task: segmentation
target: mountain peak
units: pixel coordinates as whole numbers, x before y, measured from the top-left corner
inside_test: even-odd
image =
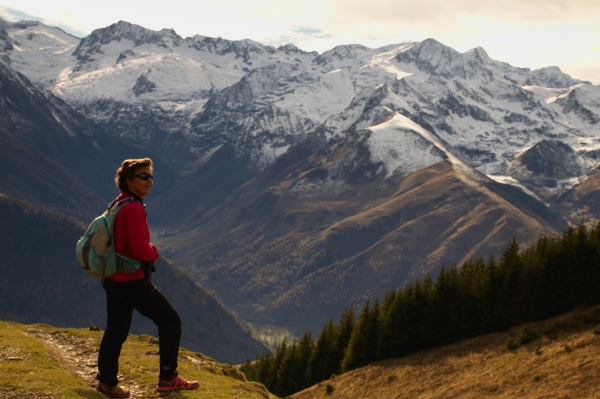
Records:
[[[562,72],[558,66],[550,66],[531,71],[531,77],[526,84],[531,85],[541,85],[554,88],[568,88],[580,83],[591,84],[591,82],[583,81],[574,79],[569,75]]]
[[[235,57],[243,59],[245,63],[251,65],[254,58],[265,53],[275,53],[276,51],[273,47],[262,45],[262,44],[249,39],[238,40],[234,41],[221,38],[222,37],[215,38],[199,35],[195,35],[191,40],[190,46],[197,50],[212,53],[219,55],[235,54]]]
[[[490,61],[491,61],[491,59],[485,50],[481,47],[476,47],[464,53],[465,57],[472,57],[476,59],[478,61],[484,63]]]
[[[455,66],[457,60],[461,59],[463,55],[455,50],[438,42],[434,39],[426,39],[398,53],[396,60],[402,63],[413,63],[422,71],[435,75],[441,75],[450,77],[451,73],[450,69]]]
[[[415,45],[408,49],[407,52],[417,52],[421,54],[436,54],[440,53],[449,54],[455,56],[459,55],[460,53],[445,45],[432,38],[429,38],[423,41],[415,43]]]
[[[365,46],[357,44],[352,44],[350,45],[341,45],[337,46],[332,49],[325,52],[315,58],[314,62],[320,65],[330,64],[336,68],[340,66],[340,62],[343,63],[348,60],[356,60],[371,52],[375,51]]]
[[[514,160],[510,162],[509,173],[514,177],[522,180],[535,179],[535,178],[544,180],[546,184],[555,185],[557,179],[567,179],[581,175],[581,168],[577,160],[576,153],[569,145],[557,140],[553,140],[543,139],[528,149],[517,155]]]
[[[80,49],[87,48],[95,44],[106,45],[113,41],[120,41],[124,39],[133,41],[135,46],[139,46],[145,44],[156,44],[163,47],[167,47],[168,45],[179,46],[184,40],[172,29],[163,29],[159,31],[154,31],[122,20],[107,27],[94,30],[89,36],[82,40],[76,51],[79,55]]]

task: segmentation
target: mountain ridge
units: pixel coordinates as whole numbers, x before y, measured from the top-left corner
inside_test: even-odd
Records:
[[[247,123],[234,129],[235,135],[257,135],[257,127],[267,124],[266,137],[244,139],[244,145],[258,153],[250,159],[271,148],[279,148],[283,151],[323,123],[323,117],[315,119],[315,110],[302,109],[312,102],[323,104],[336,97],[325,91],[299,95],[299,89],[323,80],[329,72],[355,75],[353,84],[335,82],[336,87],[351,89],[338,98],[348,105],[361,90],[382,83],[392,84],[408,104],[394,109],[419,122],[436,134],[448,131],[451,135],[440,135],[454,149],[467,143],[455,143],[456,131],[465,124],[454,118],[453,113],[463,119],[473,117],[481,126],[477,130],[492,129],[493,135],[503,134],[496,127],[501,116],[485,109],[491,106],[510,107],[497,101],[512,98],[524,103],[525,109],[539,110],[536,115],[510,110],[508,123],[525,125],[527,135],[540,137],[557,129],[564,131],[553,135],[574,134],[558,121],[554,109],[550,106],[552,90],[569,90],[570,98],[581,92],[579,86],[596,87],[563,74],[556,66],[532,71],[527,68],[516,68],[489,58],[480,47],[462,54],[432,39],[370,49],[363,46],[340,46],[318,55],[294,50],[295,58],[289,57],[290,47],[273,48],[249,41],[230,41],[201,37],[202,43],[215,42],[214,53],[200,51],[189,42],[193,38],[180,39],[189,45],[174,43],[156,46],[152,38],[176,35],[172,30],[153,31],[122,21],[107,28],[99,29],[79,43],[80,51],[89,43],[101,46],[103,54],[90,65],[98,77],[93,79],[64,75],[52,90],[94,119],[106,121],[104,94],[95,90],[99,84],[114,86],[109,75],[113,75],[123,89],[111,90],[121,104],[116,106],[131,116],[133,111],[128,104],[143,103],[149,112],[140,114],[139,118],[153,118],[167,135],[180,134],[190,154],[189,161],[209,155],[217,147],[193,144],[205,135],[228,130],[226,122],[213,123],[213,128],[192,122],[196,113],[205,119],[214,119],[215,112],[204,109],[206,102],[219,92],[260,70],[276,83],[270,88],[264,86],[265,95],[252,100],[239,91],[235,97],[251,103],[263,97],[266,101],[253,110],[249,108],[243,114],[228,116],[230,120],[255,120],[254,124]],[[578,115],[593,126],[598,118],[597,106],[589,107],[590,100],[581,101],[573,99],[570,106],[562,107],[561,113]],[[435,83],[429,76],[452,81],[457,87],[458,93],[435,99],[432,104],[426,97]],[[155,83],[155,89],[143,92],[133,90],[136,80],[124,85],[115,61],[132,72],[137,68],[136,79],[143,78]],[[482,159],[484,163],[476,166],[484,173],[506,173],[499,162],[516,151],[494,151],[496,158]],[[168,76],[160,65],[168,66],[190,77],[186,86]],[[413,105],[410,93],[397,87],[398,82],[409,83],[411,93],[421,92]],[[286,133],[274,142],[269,137],[275,130],[290,128],[292,134]],[[424,106],[445,115],[443,123],[422,110]],[[280,152],[253,163],[260,168],[271,163]],[[336,118],[343,109],[338,107],[326,110],[325,119]],[[290,69],[268,72],[276,61],[289,65]],[[311,77],[298,82],[289,82],[290,70],[293,75]],[[77,99],[83,93],[80,79],[86,80],[87,100]],[[490,92],[477,87],[482,82],[495,90],[490,103]],[[290,88],[279,95],[272,91],[278,86]],[[151,142],[148,132],[142,135],[144,146]],[[190,67],[203,70],[201,74],[189,75]],[[476,139],[477,148],[485,149],[485,140]],[[132,42],[132,47],[124,51],[123,42]],[[585,149],[576,148],[579,157],[585,154]],[[532,85],[546,85],[545,91]],[[165,84],[178,90],[164,90]],[[213,70],[211,65],[220,67],[222,71]],[[229,49],[247,49],[240,53]],[[289,107],[295,104],[303,104],[300,108]],[[515,91],[519,85],[527,90]],[[501,139],[506,147],[510,140]],[[571,120],[571,126],[582,125]],[[132,134],[138,129],[131,124]],[[301,129],[295,134],[293,126]],[[14,52],[4,54],[10,58]],[[268,114],[284,116],[274,118]]]
[[[159,244],[192,276],[216,291],[228,306],[254,321],[291,323],[286,327],[304,330],[311,314],[307,310],[294,321],[290,315],[306,292],[322,285],[336,287],[333,293],[307,298],[327,317],[338,312],[344,301],[356,303],[382,289],[384,283],[401,286],[422,273],[465,259],[471,254],[498,251],[509,233],[527,243],[542,233],[561,230],[572,217],[599,218],[600,212],[592,199],[598,191],[588,173],[598,167],[600,148],[600,87],[574,79],[554,67],[533,71],[491,59],[480,47],[462,54],[432,39],[421,42],[408,42],[372,49],[359,45],[339,46],[322,54],[304,52],[292,46],[274,48],[250,41],[230,41],[196,36],[179,40],[172,30],[152,31],[123,21],[96,31],[95,37],[75,43],[72,38],[42,24],[2,25],[2,57],[31,81],[55,94],[44,94],[55,105],[60,97],[73,112],[54,113],[76,132],[93,125],[109,143],[98,152],[107,155],[122,145],[134,145],[110,159],[113,164],[126,153],[151,156],[156,162],[157,182],[148,204],[161,210],[148,217],[153,228],[157,228]],[[545,145],[567,156],[549,157],[540,169],[530,160]],[[365,277],[365,287],[343,276],[345,266],[360,275],[370,268],[381,271]],[[108,188],[111,173],[107,166],[101,177]],[[79,46],[79,54],[89,56],[82,65],[73,50]],[[33,118],[27,114],[19,114],[19,122]],[[412,182],[420,183],[411,190],[403,191]],[[12,135],[24,134],[9,127]],[[398,258],[406,263],[396,269]],[[395,256],[378,256],[377,251]]]

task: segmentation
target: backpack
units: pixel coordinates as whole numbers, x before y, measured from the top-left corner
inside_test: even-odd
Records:
[[[116,200],[110,203],[106,211],[101,215],[94,219],[82,237],[79,238],[76,247],[76,257],[86,273],[95,277],[101,277],[104,284],[104,278],[112,276],[115,272],[128,273],[135,273],[140,269],[141,265],[140,261],[116,253],[114,246],[114,238],[113,233],[114,221],[118,212],[126,204],[136,199],[129,197],[117,202]]]

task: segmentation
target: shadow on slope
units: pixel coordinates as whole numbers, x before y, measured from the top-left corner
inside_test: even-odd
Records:
[[[480,182],[454,169],[450,161],[443,161],[410,175],[387,178],[377,173],[378,165],[367,162],[368,153],[351,140],[363,139],[359,136],[340,142],[316,155],[288,166],[287,173],[279,173],[269,168],[259,177],[250,181],[204,215],[201,222],[187,230],[163,238],[166,252],[177,259],[191,274],[216,291],[226,304],[251,322],[286,326],[300,334],[307,329],[318,330],[330,316],[336,317],[348,304],[360,305],[367,297],[383,296],[385,287],[400,286],[456,262],[500,252],[514,235],[520,242],[529,242],[540,235],[555,232],[552,216],[531,210],[535,205],[515,206]],[[522,205],[526,199],[519,197]]]
[[[87,227],[71,218],[35,207],[21,200],[0,195],[0,238],[0,266],[4,272],[0,284],[0,314],[2,318],[27,323],[45,323],[57,326],[74,326],[105,325],[105,297],[99,279],[87,275],[76,262],[74,251],[75,243]],[[223,306],[217,298],[188,277],[171,262],[163,260],[157,264],[157,272],[154,280],[161,291],[168,297],[180,314],[184,327],[181,344],[189,349],[200,351],[220,361],[238,363],[266,351],[266,347],[252,337],[249,327]],[[138,319],[132,327],[132,332],[156,335],[156,327]]]

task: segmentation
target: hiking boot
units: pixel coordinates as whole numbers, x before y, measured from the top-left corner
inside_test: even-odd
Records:
[[[127,389],[117,385],[111,388],[106,383],[101,383],[97,386],[96,390],[105,396],[109,398],[130,398],[130,393]]]
[[[194,389],[199,387],[199,383],[196,381],[188,381],[176,375],[166,379],[159,379],[157,391],[162,392],[166,391],[185,390],[189,390]]]

